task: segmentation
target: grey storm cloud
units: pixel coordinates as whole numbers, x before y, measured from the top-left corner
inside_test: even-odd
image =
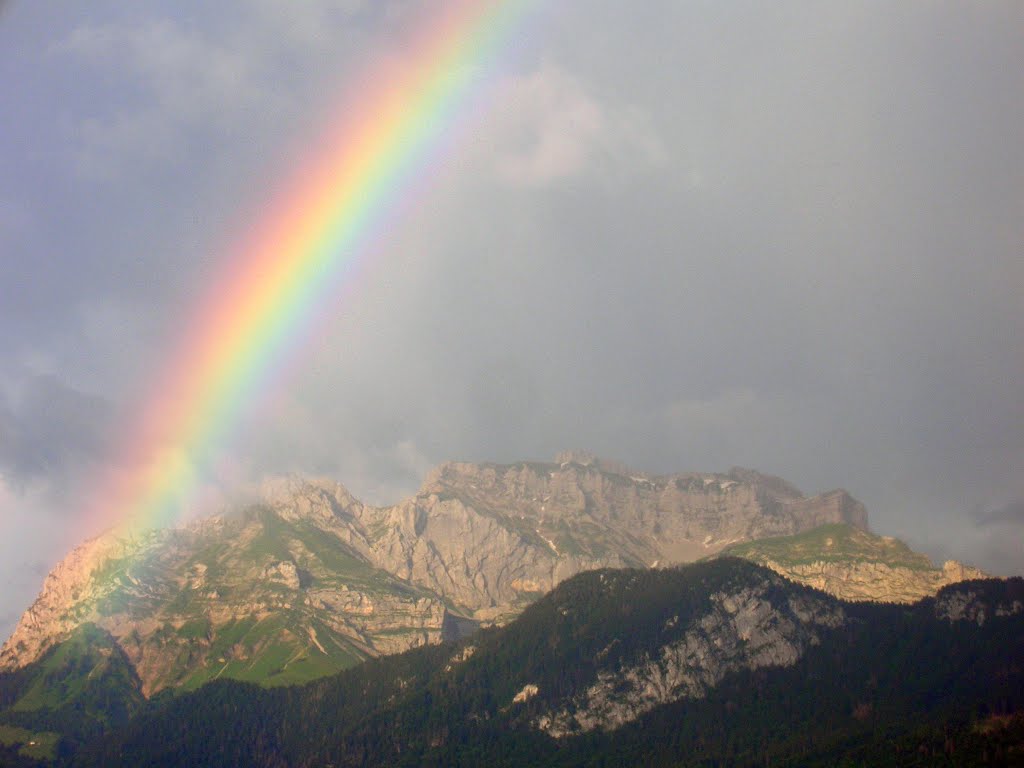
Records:
[[[0,473],[14,488],[37,482],[57,485],[66,491],[66,482],[87,465],[96,462],[108,447],[111,413],[108,403],[101,397],[85,393],[68,386],[51,375],[38,375],[28,380],[19,396],[0,401]]]
[[[224,447],[225,485],[255,483],[264,475],[292,471],[331,475],[369,501],[391,502],[415,489],[430,466],[444,460],[539,460],[576,447],[655,473],[751,466],[787,478],[809,493],[844,486],[867,504],[873,527],[924,550],[1009,573],[1024,567],[1018,543],[991,539],[996,520],[1017,521],[1024,492],[1024,328],[1021,244],[1024,240],[1024,101],[1024,5],[1014,2],[693,4],[654,0],[637,5],[598,0],[539,8],[494,71],[487,105],[418,181],[413,200],[383,226],[384,235],[313,311],[316,326],[294,339],[286,368],[245,403]],[[109,423],[161,385],[152,379],[223,259],[274,198],[355,72],[402,52],[403,34],[432,7],[422,0],[259,2],[79,4],[57,15],[34,3],[7,4],[0,21],[0,394],[0,510],[5,520],[40,519],[60,507],[31,495],[32,483],[68,489],[108,460]],[[31,556],[52,563],[64,553],[39,542]]]
[[[989,526],[1007,523],[1020,525],[1024,525],[1024,501],[1017,501],[992,509],[976,511],[973,516],[979,526]]]

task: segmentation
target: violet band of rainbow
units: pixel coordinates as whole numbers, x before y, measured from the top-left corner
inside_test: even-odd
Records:
[[[333,286],[343,281],[403,207],[403,199],[426,172],[462,113],[473,110],[473,94],[487,81],[486,74],[510,41],[531,0],[459,0],[441,3],[442,11],[423,29],[406,57],[370,74],[350,93],[338,122],[310,152],[279,198],[273,201],[196,306],[166,366],[158,372],[150,394],[122,436],[108,472],[90,494],[85,518],[125,534],[174,523],[196,489],[205,466],[214,460],[243,411],[270,378],[286,347],[303,334]]]

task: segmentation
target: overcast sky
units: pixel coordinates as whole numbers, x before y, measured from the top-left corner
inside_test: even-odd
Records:
[[[296,340],[293,370],[236,424],[214,479],[228,497],[268,474],[293,471],[334,477],[368,502],[393,502],[416,489],[429,467],[446,460],[543,460],[575,447],[652,472],[725,471],[736,464],[783,476],[811,494],[843,486],[867,505],[872,526],[936,557],[956,557],[1000,574],[1024,572],[1024,8],[1021,2],[588,2],[534,3],[490,74],[486,104],[458,146],[418,187],[414,203],[332,305],[318,308],[316,332]],[[326,115],[338,111],[344,86],[372,60],[393,55],[432,4],[410,0],[37,3],[15,0],[0,7],[0,634],[6,635],[51,568],[89,527],[76,503],[111,457],[116,434],[188,318],[201,288],[273,194]]]

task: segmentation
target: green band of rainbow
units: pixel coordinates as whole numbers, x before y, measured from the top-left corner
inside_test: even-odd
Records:
[[[425,29],[403,59],[371,74],[351,96],[345,114],[323,144],[309,152],[310,159],[213,283],[214,289],[200,303],[136,424],[129,429],[113,464],[120,468],[106,477],[91,499],[89,517],[128,532],[173,523],[197,486],[199,472],[212,461],[241,413],[272,371],[274,362],[305,328],[328,286],[336,285],[360,258],[391,216],[401,211],[401,200],[418,176],[430,169],[430,161],[484,80],[483,74],[511,38],[511,32],[529,4],[528,0],[445,0],[444,9]]]

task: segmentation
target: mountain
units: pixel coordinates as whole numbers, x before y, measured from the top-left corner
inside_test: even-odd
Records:
[[[378,660],[304,686],[268,689],[231,681],[218,681],[192,693],[158,698],[129,723],[77,751],[72,765],[421,766],[1018,765],[1024,756],[1024,580],[965,581],[911,606],[845,603],[743,560],[723,558],[672,569],[603,569],[569,578],[503,628],[486,629],[456,644],[429,646]]]
[[[0,765],[33,764],[37,759],[55,758],[57,745],[62,739],[77,743],[111,728],[124,725],[145,703],[138,677],[124,653],[109,634],[89,623],[77,628],[62,642],[52,647],[37,661],[18,670],[0,675]]]
[[[147,696],[168,686],[190,688],[223,676],[272,684],[301,682],[346,668],[366,658],[440,640],[445,610],[442,600],[367,563],[330,532],[316,525],[314,519],[277,514],[271,508],[256,507],[235,518],[206,520],[182,530],[157,531],[135,541],[90,540],[78,548],[48,576],[43,592],[5,646],[15,659],[39,653],[86,621],[110,633],[136,670]]]
[[[0,651],[0,669],[15,670],[32,662],[87,622],[109,634],[131,664],[146,697],[166,688],[194,688],[213,679],[231,678],[273,685],[306,681],[347,668],[363,660],[456,636],[480,624],[505,623],[563,580],[579,572],[604,567],[645,567],[693,561],[739,541],[802,532],[828,522],[867,528],[865,508],[842,490],[808,498],[783,480],[738,468],[724,474],[648,475],[583,454],[564,454],[554,463],[483,464],[449,463],[435,469],[415,496],[389,508],[362,504],[337,483],[288,478],[266,484],[261,502],[241,514],[204,520],[180,529],[155,531],[130,539],[104,535],[78,546],[48,575],[39,596]]]
[[[927,556],[914,552],[902,541],[843,524],[829,524],[794,536],[776,537],[729,545],[720,554],[735,556],[761,564],[792,580],[809,585],[845,600],[911,603],[935,594],[943,587],[966,580],[989,578],[983,571],[951,560],[936,568]]]

